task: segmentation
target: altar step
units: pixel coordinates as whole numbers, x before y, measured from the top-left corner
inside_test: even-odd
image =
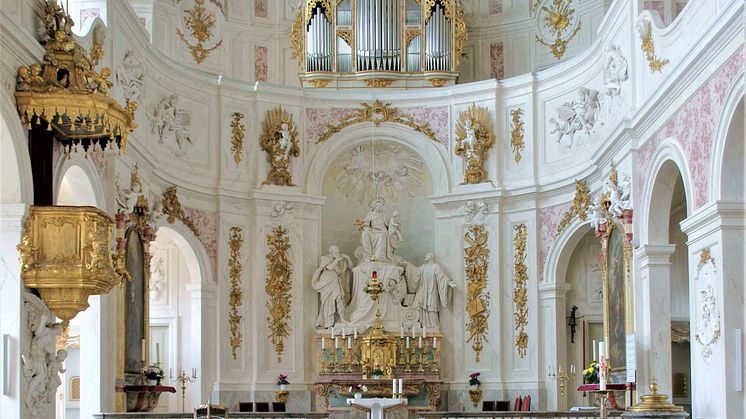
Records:
[[[418,416],[421,419],[504,419],[512,418],[535,419],[542,418],[569,419],[594,418],[599,418],[600,414],[596,411],[582,412],[563,412],[559,411],[549,412],[532,411],[524,412],[513,411],[511,412],[435,412],[419,413]],[[622,419],[622,412],[610,412],[606,415],[608,419]]]
[[[133,412],[127,413],[102,413],[93,415],[93,419],[188,419],[193,419],[194,412],[174,413],[159,413],[149,412],[145,413]],[[325,419],[330,416],[325,413],[257,413],[235,412],[228,412],[229,419],[240,418],[273,419]]]

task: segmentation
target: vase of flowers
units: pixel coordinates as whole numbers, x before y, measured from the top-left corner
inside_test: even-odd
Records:
[[[287,379],[287,375],[283,374],[279,374],[277,378],[277,383],[276,383],[278,386],[280,391],[285,391],[289,383]]]
[[[160,368],[159,364],[155,364],[150,366],[143,368],[142,373],[147,385],[154,386],[160,385],[160,381],[164,378],[164,371]]]
[[[379,363],[375,363],[372,370],[371,371],[371,375],[372,375],[374,379],[380,379],[383,375],[384,373],[382,365]]]
[[[481,374],[480,372],[475,372],[469,375],[469,381],[468,383],[470,387],[470,389],[474,390],[478,389],[481,383],[480,379],[479,378]]]
[[[592,361],[588,367],[583,370],[583,380],[585,384],[595,384],[599,383],[599,374],[598,376],[599,370],[598,365],[596,361]]]
[[[352,396],[356,399],[358,399],[362,398],[362,393],[367,391],[367,387],[365,385],[357,384],[353,384],[353,385],[349,387],[349,392],[354,395]]]

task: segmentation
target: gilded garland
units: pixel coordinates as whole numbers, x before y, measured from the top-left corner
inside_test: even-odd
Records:
[[[476,362],[480,362],[480,353],[483,348],[483,342],[487,342],[490,293],[486,291],[488,277],[487,273],[489,260],[488,235],[484,225],[471,225],[468,229],[464,237],[466,244],[464,259],[467,289],[466,300],[466,311],[469,319],[465,326],[468,333],[467,343],[471,342],[476,355]]]
[[[344,119],[338,124],[327,124],[324,131],[319,137],[316,143],[324,142],[343,129],[354,124],[366,122],[372,122],[376,127],[385,122],[399,123],[409,127],[416,131],[425,135],[433,141],[438,142],[434,132],[427,124],[420,124],[416,123],[411,115],[401,112],[396,108],[390,106],[390,103],[384,103],[377,99],[371,104],[361,103],[362,107],[356,110],[354,114]]]
[[[536,42],[549,48],[552,53],[558,60],[565,54],[568,44],[577,34],[581,28],[579,20],[574,28],[565,36],[565,32],[570,28],[574,16],[576,12],[575,9],[571,8],[572,0],[553,0],[551,7],[542,6],[542,12],[546,14],[543,16],[544,26],[555,39],[551,42],[546,41],[541,36],[536,35]]]
[[[200,237],[200,232],[190,217],[187,216],[181,204],[177,195],[177,186],[171,186],[163,193],[162,213],[167,216],[167,220],[169,224],[173,224],[177,220],[179,220],[192,231],[194,235],[198,238]]]
[[[664,59],[656,56],[654,43],[652,37],[652,26],[650,21],[642,20],[637,23],[638,33],[641,39],[641,50],[645,53],[650,69],[654,72],[660,72],[664,66],[670,62],[668,59]]]
[[[190,50],[196,63],[200,64],[215,50],[222,45],[222,39],[217,41],[213,46],[206,47],[207,43],[213,38],[217,23],[215,11],[209,10],[206,6],[206,0],[194,0],[194,5],[191,9],[185,10],[182,18],[184,26],[190,33],[188,34],[198,42],[194,45],[188,40],[186,35],[178,28],[175,30],[178,36]],[[217,0],[210,0],[210,2],[218,8],[223,15],[225,15],[225,5]]]
[[[515,231],[514,240],[514,290],[513,294],[515,330],[516,334],[516,348],[521,359],[526,356],[528,344],[528,335],[525,330],[528,325],[527,284],[528,280],[527,267],[525,263],[526,254],[527,229],[525,224],[519,224],[513,227]]]
[[[289,256],[290,242],[287,229],[280,226],[273,229],[272,233],[268,234],[266,238],[268,249],[266,256],[267,264],[267,274],[265,286],[265,290],[269,298],[266,304],[269,314],[267,318],[270,330],[269,337],[275,348],[278,363],[282,362],[282,354],[284,350],[284,339],[290,335],[290,327],[288,323],[290,316],[292,299],[290,293],[292,285],[291,280],[292,269]]]
[[[525,149],[524,134],[524,123],[521,118],[523,114],[523,110],[519,107],[514,109],[510,110],[511,122],[511,144],[514,155],[514,159],[516,163],[519,163],[522,157],[521,152]]]
[[[242,159],[243,149],[243,141],[245,137],[245,126],[242,121],[244,117],[243,113],[233,111],[231,125],[231,149],[236,165],[238,166]]]
[[[455,154],[459,156],[463,156],[465,162],[464,179],[463,184],[474,184],[488,181],[488,173],[484,166],[487,156],[489,150],[495,142],[495,137],[490,116],[487,108],[477,106],[473,104],[465,111],[460,113],[459,118],[456,124],[456,138],[457,142],[455,150]]]
[[[568,211],[564,213],[559,223],[555,232],[554,237],[558,237],[576,216],[582,221],[587,220],[588,211],[592,204],[592,203],[587,184],[585,181],[579,181],[575,180],[575,196],[571,207]]]
[[[237,358],[236,350],[242,345],[242,336],[240,326],[242,317],[238,310],[242,303],[241,274],[242,270],[240,250],[243,242],[241,227],[231,227],[228,234],[230,253],[230,257],[228,263],[230,282],[229,304],[230,308],[228,319],[231,333],[230,344],[231,344],[233,359]]]
[[[297,142],[297,130],[291,115],[283,107],[278,107],[268,111],[262,125],[262,131],[260,137],[260,145],[262,150],[266,152],[270,170],[263,185],[271,184],[285,186],[295,186],[292,181],[292,176],[290,171],[291,165],[291,158],[299,156],[300,152]]]

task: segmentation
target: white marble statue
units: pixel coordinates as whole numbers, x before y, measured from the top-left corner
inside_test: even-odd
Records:
[[[120,179],[117,177],[115,181],[116,197],[117,204],[120,211],[126,214],[132,214],[134,210],[139,195],[143,195],[143,188],[138,173],[138,167],[136,163],[131,174],[130,188],[122,188]]]
[[[475,151],[475,146],[477,142],[476,136],[476,132],[475,132],[478,127],[473,127],[471,119],[467,118],[464,122],[464,128],[466,136],[464,141],[466,152],[466,157],[470,157]]]
[[[281,150],[282,154],[278,153],[275,157],[276,160],[288,160],[290,151],[293,145],[290,131],[289,130],[289,125],[286,123],[281,123],[281,131],[278,131],[279,136],[278,143]]]
[[[420,307],[420,321],[421,325],[429,328],[439,328],[439,313],[442,307],[446,307],[450,299],[450,290],[455,287],[454,283],[436,261],[435,255],[430,251],[425,257],[425,263],[418,267],[408,264],[406,270],[407,285],[408,285],[410,292],[415,292],[414,303]]]
[[[347,322],[345,311],[349,299],[352,262],[349,256],[340,253],[338,247],[334,245],[329,248],[330,255],[321,256],[319,268],[314,272],[312,279],[312,288],[319,293],[320,303],[318,315],[314,325],[319,328],[328,328],[334,326],[338,321]]]
[[[137,57],[135,52],[130,50],[126,52],[122,60],[122,67],[116,71],[116,80],[122,88],[126,102],[133,102],[142,103],[144,96],[144,73],[143,66]]]
[[[605,64],[603,74],[603,83],[606,88],[606,95],[613,98],[619,96],[621,92],[621,84],[628,80],[628,63],[622,54],[620,49],[617,45],[610,44],[606,50],[605,59]]]
[[[384,200],[380,198],[373,198],[369,204],[370,209],[362,223],[362,227],[361,242],[363,250],[363,260],[370,260],[374,258],[381,261],[387,260],[388,244],[388,224],[382,209],[384,204]]]
[[[387,237],[388,243],[387,258],[393,261],[397,259],[397,255],[395,255],[395,251],[399,248],[401,243],[403,240],[401,230],[400,214],[398,210],[395,210],[392,214],[391,219],[389,220]]]
[[[557,142],[566,150],[574,150],[582,147],[586,145],[585,139],[594,132],[597,125],[603,124],[599,119],[599,115],[601,110],[601,99],[598,91],[585,87],[581,87],[577,90],[580,98],[571,102],[566,102],[557,109],[557,118],[550,118],[550,124],[554,125],[550,133],[558,133]]]

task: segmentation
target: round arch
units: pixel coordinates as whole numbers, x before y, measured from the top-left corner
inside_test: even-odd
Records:
[[[18,203],[33,204],[33,178],[27,142],[27,135],[18,115],[14,102],[4,91],[0,95],[0,153],[3,157],[3,163],[0,167],[0,176],[3,180],[0,184],[0,203]]]
[[[177,220],[171,225],[163,218],[155,223],[154,229],[156,233],[156,237],[163,232],[170,239],[176,243],[180,251],[193,255],[193,258],[187,258],[187,267],[190,273],[196,272],[200,278],[200,284],[213,283],[214,280],[211,260],[204,246],[199,240],[182,222]]]
[[[570,260],[574,251],[583,238],[591,228],[588,221],[582,221],[576,217],[557,238],[548,252],[544,267],[542,280],[544,284],[566,284],[566,276]]]
[[[71,153],[68,155],[62,154],[58,157],[54,177],[54,189],[55,203],[58,205],[83,205],[94,206],[108,212],[106,202],[105,196],[100,178],[92,162],[80,153]]]
[[[693,187],[687,161],[680,146],[675,140],[668,138],[662,142],[652,159],[652,165],[643,188],[642,210],[640,226],[640,243],[649,244],[667,244],[671,202],[677,177],[681,176],[683,182],[687,212],[687,217],[691,214],[693,206]]]
[[[732,198],[724,188],[728,185],[733,186],[727,180],[733,180],[734,174],[728,170],[734,163],[728,164],[728,157],[738,159],[738,155],[743,156],[744,110],[745,93],[746,89],[743,77],[737,77],[735,83],[731,88],[724,101],[720,119],[717,126],[711,151],[710,181],[708,187],[708,197],[710,201],[714,201]],[[739,192],[743,193],[743,173],[740,174],[741,183]],[[735,170],[743,171],[743,167],[739,164],[735,164]],[[739,188],[730,188],[731,192]],[[743,194],[739,199],[743,200]]]
[[[390,142],[410,148],[421,157],[430,174],[433,184],[433,194],[438,195],[444,194],[451,190],[450,177],[447,162],[447,150],[438,146],[434,141],[408,127],[393,123],[384,123],[374,128],[373,123],[359,123],[342,130],[321,144],[312,159],[305,174],[305,190],[309,195],[321,196],[322,183],[318,180],[323,178],[332,162],[344,151],[354,146],[370,142],[371,129],[375,129],[375,135],[377,140]]]

